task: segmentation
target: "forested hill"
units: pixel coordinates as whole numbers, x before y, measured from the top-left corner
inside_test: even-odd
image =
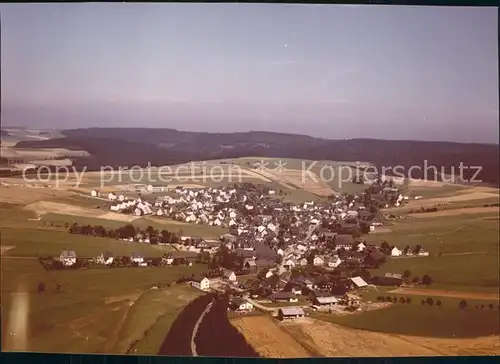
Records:
[[[17,147],[34,148],[65,148],[89,151],[91,157],[74,161],[76,166],[86,165],[88,169],[98,169],[101,165],[120,166],[140,165],[145,167],[149,161],[153,165],[166,165],[198,160],[233,158],[244,156],[294,158],[314,160],[355,161],[369,161],[378,167],[399,165],[407,169],[412,166],[433,166],[444,167],[444,172],[449,173],[451,166],[455,166],[457,174],[460,163],[466,166],[481,166],[482,170],[478,177],[485,182],[498,185],[498,145],[488,144],[366,139],[332,140],[293,134],[253,131],[241,133],[212,133],[180,131],[171,129],[134,128],[86,128],[61,131],[65,138],[61,138],[39,141],[25,141],[18,143]],[[464,169],[464,177],[469,178],[475,173],[475,169]],[[414,169],[413,178],[422,177]],[[433,177],[431,172],[427,177]]]

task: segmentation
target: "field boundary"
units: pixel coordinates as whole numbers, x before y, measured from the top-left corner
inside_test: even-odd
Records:
[[[500,300],[500,294],[496,294],[475,292],[468,292],[452,291],[425,289],[403,288],[399,288],[392,290],[388,291],[387,293],[398,294],[413,295],[422,296],[433,296],[442,297],[475,299],[484,300]]]

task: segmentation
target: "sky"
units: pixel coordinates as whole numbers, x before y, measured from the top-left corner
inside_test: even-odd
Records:
[[[270,4],[69,3],[65,4],[12,4],[0,4],[2,125],[38,128],[69,128],[98,126],[157,127],[194,131],[223,132],[262,130],[302,134],[333,139],[354,138],[400,139],[498,143],[499,98],[498,51],[498,17],[496,8],[448,7],[304,5]]]

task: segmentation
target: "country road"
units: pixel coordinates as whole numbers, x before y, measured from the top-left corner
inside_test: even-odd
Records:
[[[191,347],[192,355],[194,356],[198,356],[198,354],[196,348],[196,344],[195,340],[198,333],[199,327],[203,320],[206,314],[209,312],[213,305],[213,301],[212,300],[206,307],[198,319],[193,329],[192,335],[191,338]]]

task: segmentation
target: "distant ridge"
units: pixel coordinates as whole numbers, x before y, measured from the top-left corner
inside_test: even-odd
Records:
[[[60,133],[65,137],[47,140],[23,141],[16,145],[21,148],[64,148],[89,151],[91,157],[75,161],[76,165],[85,166],[89,169],[99,169],[101,165],[118,166],[145,165],[149,162],[153,165],[164,165],[182,163],[189,161],[202,160],[235,158],[251,156],[255,157],[294,158],[312,160],[370,161],[376,166],[394,166],[399,165],[407,169],[412,166],[438,166],[445,173],[450,173],[451,167],[458,168],[461,162],[464,166],[482,166],[480,178],[487,183],[498,185],[498,145],[492,144],[427,141],[397,140],[387,140],[363,138],[347,139],[327,139],[294,134],[263,131],[216,133],[196,132],[157,128],[120,128],[114,127],[96,128],[64,129]],[[475,170],[464,170],[464,178],[470,178],[475,174]]]

